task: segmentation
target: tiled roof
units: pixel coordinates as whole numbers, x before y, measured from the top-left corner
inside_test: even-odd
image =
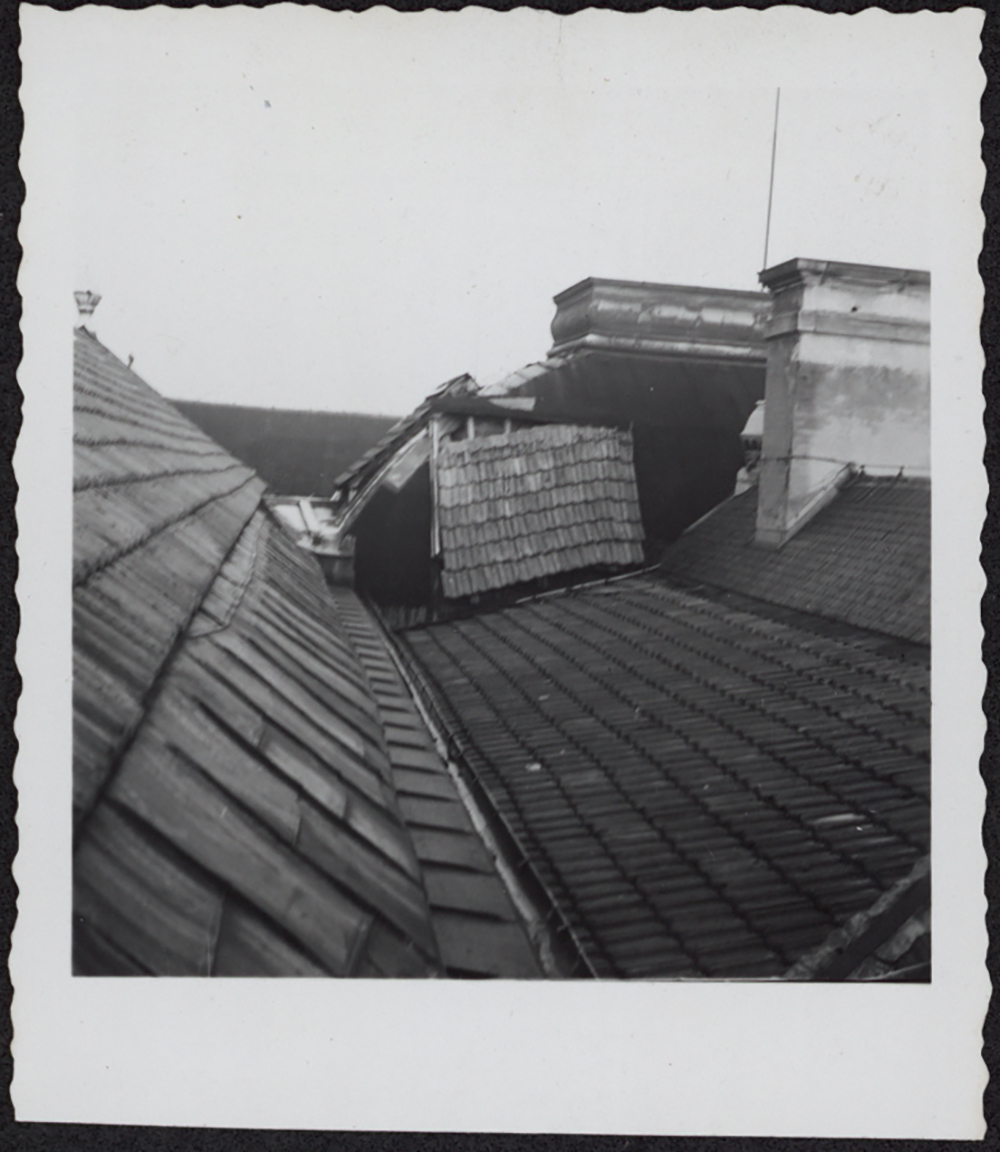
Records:
[[[449,951],[453,942],[435,922],[412,821],[398,792],[400,742],[416,746],[416,725],[390,726],[314,560],[297,548],[260,500],[264,484],[185,420],[82,329],[75,344],[76,426],[74,593],[74,966],[79,974],[428,975],[461,968]],[[453,896],[458,924],[467,931],[473,914]],[[516,955],[512,944],[492,970]],[[521,955],[517,975],[531,962]]]
[[[883,639],[857,629],[813,627],[813,619],[784,611],[781,618],[670,586],[661,579],[636,577],[401,634],[437,695],[465,757],[516,836],[597,972],[610,976],[779,976],[904,878],[929,848],[929,663],[919,648],[885,656]]]
[[[660,565],[666,575],[725,589],[919,643],[929,642],[930,538],[930,486],[926,480],[857,476],[833,501],[776,552],[753,546],[758,489],[752,488],[724,502],[665,551]]]
[[[147,696],[173,646],[207,592],[222,563],[258,507],[264,484],[172,409],[83,329],[76,333],[74,368],[74,638],[75,672],[74,809],[78,817],[88,810],[105,782],[105,774],[141,718]]]
[[[536,398],[531,417],[538,421],[554,420],[632,428],[635,466],[645,533],[652,548],[677,538],[680,533],[730,494],[744,455],[739,435],[756,402],[764,396],[764,364],[718,362],[695,355],[657,356],[625,351],[605,352],[581,350],[565,356],[558,355],[515,373],[496,387],[498,392],[507,388],[508,395]]]
[[[915,980],[928,978],[930,965],[930,857],[926,856],[917,862],[912,871],[881,896],[871,908],[856,914],[842,927],[834,931],[820,947],[798,961],[787,974],[789,979],[834,980]]]
[[[443,560],[442,582],[445,597],[456,598],[595,565],[627,566],[643,562],[643,535],[629,433],[606,428],[565,425],[547,425],[504,434],[441,444],[437,475],[439,519]]]

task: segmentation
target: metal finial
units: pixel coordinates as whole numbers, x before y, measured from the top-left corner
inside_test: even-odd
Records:
[[[89,291],[75,291],[74,295],[79,314],[82,316],[91,316],[101,300],[100,294]]]

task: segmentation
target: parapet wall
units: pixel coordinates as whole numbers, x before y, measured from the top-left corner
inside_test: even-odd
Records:
[[[557,310],[551,326],[554,343],[549,355],[563,354],[586,349],[714,359],[747,363],[765,362],[764,325],[771,305],[767,293],[588,278],[554,297]]]

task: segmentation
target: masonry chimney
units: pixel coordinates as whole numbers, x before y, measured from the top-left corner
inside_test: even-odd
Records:
[[[930,277],[927,272],[853,264],[794,259],[761,272],[759,280],[772,293],[773,311],[765,332],[767,359],[764,424],[755,541],[762,547],[779,548],[834,496],[843,482],[856,472],[929,476],[929,393]]]

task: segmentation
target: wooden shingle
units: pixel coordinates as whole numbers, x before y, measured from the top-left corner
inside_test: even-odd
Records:
[[[431,975],[443,970],[420,863],[395,790],[383,724],[367,678],[312,559],[296,547],[261,502],[264,483],[185,420],[81,328],[74,344],[77,423],[74,578],[74,811],[74,960],[78,974]]]
[[[599,427],[551,424],[473,439],[443,442],[438,459],[437,485],[443,565],[442,582],[445,597],[457,598],[565,572],[596,566],[627,567],[643,562],[643,533],[629,432]]]

